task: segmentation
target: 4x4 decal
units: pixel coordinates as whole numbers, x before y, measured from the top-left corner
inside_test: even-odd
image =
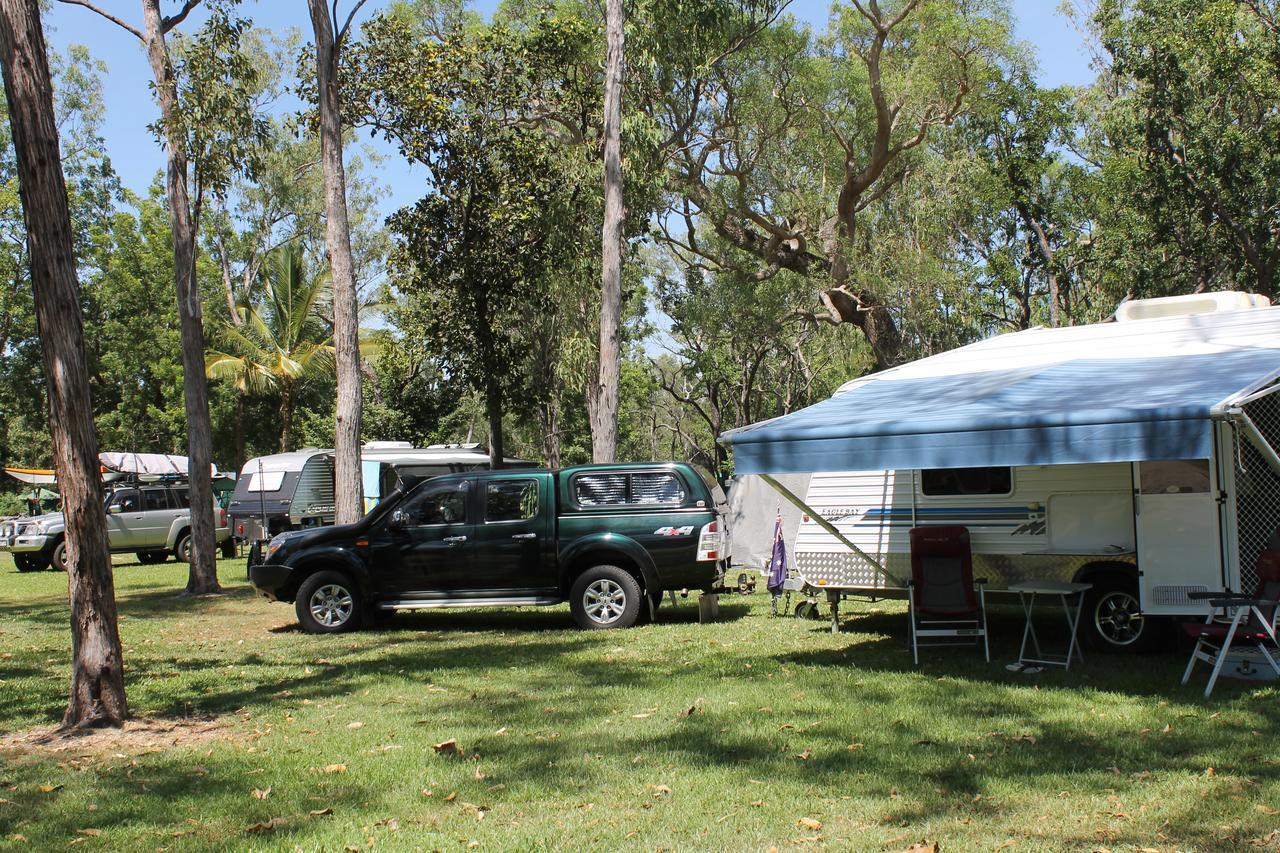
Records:
[[[666,526],[658,528],[654,532],[655,535],[670,536],[679,536],[692,534],[694,530],[694,526],[683,526],[679,527]]]

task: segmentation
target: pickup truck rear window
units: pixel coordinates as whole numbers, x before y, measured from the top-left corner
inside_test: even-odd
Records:
[[[575,500],[581,507],[615,506],[679,506],[685,501],[687,490],[680,478],[669,472],[634,472],[630,473],[593,473],[581,474],[573,478],[573,491]]]

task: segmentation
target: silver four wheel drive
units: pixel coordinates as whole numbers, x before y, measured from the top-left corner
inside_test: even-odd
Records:
[[[172,556],[181,561],[188,560],[190,543],[190,515],[188,486],[180,485],[117,486],[108,490],[105,499],[110,549],[114,552],[134,552],[143,563],[159,563]],[[19,571],[36,571],[50,567],[62,569],[66,566],[65,522],[61,512],[16,519],[0,524],[0,550],[10,552]],[[216,539],[221,545],[230,541],[230,532],[225,509],[215,506]]]

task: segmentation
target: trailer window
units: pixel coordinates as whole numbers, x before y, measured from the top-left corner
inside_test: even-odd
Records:
[[[486,503],[485,522],[521,521],[534,518],[537,514],[538,503],[537,496],[537,483],[533,480],[502,480],[489,482],[486,487]]]
[[[282,485],[285,472],[281,471],[252,472],[246,491],[251,492],[272,492],[279,491]]]
[[[975,468],[927,469],[921,471],[922,493],[927,496],[972,495],[1009,495],[1012,491],[1012,469],[1008,467],[973,467]]]
[[[1161,460],[1139,462],[1139,488],[1141,494],[1173,494],[1206,493],[1210,491],[1210,480],[1208,460]]]
[[[588,507],[626,504],[627,498],[627,474],[584,474],[574,478],[573,483],[575,501],[581,506]]]

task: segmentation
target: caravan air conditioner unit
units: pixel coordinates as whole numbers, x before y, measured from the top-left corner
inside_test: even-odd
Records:
[[[1134,300],[1123,303],[1116,309],[1115,320],[1122,322],[1174,316],[1181,316],[1243,310],[1268,307],[1271,303],[1267,296],[1236,291],[1217,292]]]

